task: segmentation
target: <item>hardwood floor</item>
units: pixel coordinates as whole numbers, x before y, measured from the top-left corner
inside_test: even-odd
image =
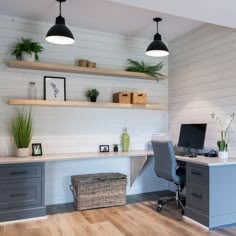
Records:
[[[236,225],[221,229],[210,231],[189,222],[183,220],[180,209],[174,204],[165,205],[161,213],[156,212],[156,201],[151,200],[140,202],[142,198],[138,202],[138,195],[135,203],[130,203],[125,206],[107,208],[91,210],[79,212],[74,210],[71,204],[65,204],[51,207],[49,212],[48,218],[44,220],[39,220],[10,224],[0,225],[0,236],[83,236],[119,236],[123,235],[136,236],[188,236],[236,236]],[[150,194],[145,198],[152,199],[153,195]]]

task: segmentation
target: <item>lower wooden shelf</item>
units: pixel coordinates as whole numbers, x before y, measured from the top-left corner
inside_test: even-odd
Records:
[[[9,105],[29,105],[48,106],[59,106],[78,107],[98,108],[108,108],[127,109],[140,109],[159,110],[165,110],[167,109],[167,105],[161,104],[147,104],[143,105],[129,104],[114,103],[98,102],[95,103],[91,102],[71,101],[63,101],[43,100],[34,100],[14,99],[10,99],[8,102]]]

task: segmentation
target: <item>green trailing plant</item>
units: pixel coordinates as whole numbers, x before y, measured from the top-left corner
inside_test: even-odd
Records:
[[[27,112],[24,111],[24,109],[17,109],[17,113],[15,117],[12,119],[11,124],[11,132],[12,134],[17,147],[18,148],[28,148],[31,141],[32,135],[32,117],[31,110]]]
[[[99,95],[99,91],[95,88],[96,89],[91,89],[87,90],[86,95],[86,97],[90,98],[93,97],[97,97]]]
[[[35,54],[35,60],[37,61],[39,60],[38,53],[41,53],[44,49],[38,42],[34,42],[30,39],[24,38],[22,36],[21,41],[21,42],[16,44],[14,49],[11,54],[14,56],[16,56],[17,59],[21,57],[21,54],[23,51],[30,55],[32,55],[32,52],[36,53]]]
[[[126,71],[139,72],[141,72],[153,77],[158,80],[158,76],[157,75],[163,76],[162,74],[157,71],[159,71],[161,70],[163,66],[163,62],[161,62],[155,65],[151,66],[146,66],[143,60],[139,62],[131,59],[126,60],[128,61],[129,67],[126,68]]]

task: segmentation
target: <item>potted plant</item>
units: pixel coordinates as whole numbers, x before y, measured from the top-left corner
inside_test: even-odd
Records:
[[[144,61],[143,60],[140,62],[134,60],[128,59],[128,63],[130,66],[126,68],[126,71],[128,71],[144,73],[155,78],[158,82],[158,76],[156,75],[162,76],[164,76],[157,71],[159,71],[161,70],[163,66],[163,62],[161,62],[153,66],[149,66],[145,65]]]
[[[16,56],[17,59],[20,59],[24,61],[37,61],[39,60],[38,53],[41,53],[44,49],[38,42],[34,42],[30,39],[24,38],[22,37],[21,39],[22,41],[16,44],[14,49],[11,54],[14,56]]]
[[[213,113],[212,115],[211,113],[212,118],[216,120],[218,127],[220,130],[221,135],[221,139],[217,141],[217,145],[219,149],[218,154],[219,158],[228,158],[228,148],[229,140],[227,135],[228,129],[231,123],[234,118],[234,115],[235,113],[224,115],[217,115]]]
[[[13,136],[15,143],[17,147],[17,156],[20,157],[29,156],[29,145],[31,141],[32,135],[32,118],[31,111],[27,112],[26,111],[17,109],[17,113],[15,117],[12,119],[11,124],[11,132]]]
[[[96,88],[94,89],[89,89],[86,93],[86,97],[91,99],[89,100],[92,102],[96,102],[97,98],[98,94],[99,96],[99,92]]]

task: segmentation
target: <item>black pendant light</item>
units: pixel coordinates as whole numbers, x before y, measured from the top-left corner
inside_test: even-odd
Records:
[[[60,3],[59,8],[59,15],[56,19],[55,25],[50,28],[46,36],[46,40],[49,42],[57,44],[73,44],[75,40],[74,41],[74,37],[72,33],[69,29],[65,24],[65,20],[61,15],[61,3],[67,1],[65,0],[55,0],[58,1]]]
[[[146,55],[154,57],[161,57],[169,55],[169,52],[167,46],[163,43],[161,39],[161,35],[158,32],[158,22],[163,20],[160,18],[154,18],[153,21],[157,22],[157,32],[154,36],[154,40],[153,41],[148,47],[146,51]]]

